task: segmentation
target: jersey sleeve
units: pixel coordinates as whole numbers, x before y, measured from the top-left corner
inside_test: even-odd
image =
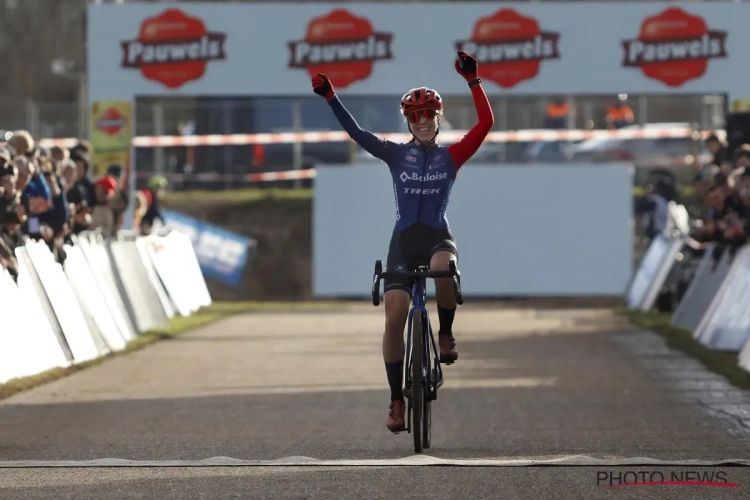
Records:
[[[327,101],[339,122],[352,139],[369,153],[375,157],[389,164],[396,154],[397,148],[397,144],[377,136],[369,131],[362,129],[356,121],[340,101],[337,95]]]
[[[494,116],[488,99],[483,89],[481,84],[470,87],[478,117],[478,123],[458,142],[448,146],[448,150],[457,170],[473,156],[479,148],[494,124]]]

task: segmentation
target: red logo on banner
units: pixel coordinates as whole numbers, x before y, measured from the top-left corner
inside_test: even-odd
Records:
[[[159,82],[171,89],[178,88],[188,82],[200,79],[204,75],[208,61],[226,59],[225,48],[226,34],[207,31],[205,24],[201,19],[189,16],[177,9],[168,9],[159,15],[142,21],[137,40],[121,42],[122,52],[122,68],[138,68],[145,78]]]
[[[292,41],[288,43],[290,54],[288,66],[292,68],[305,68],[311,76],[317,73],[324,73],[331,78],[333,84],[338,88],[344,88],[355,82],[368,79],[371,74],[376,61],[392,59],[392,33],[376,32],[367,18],[355,16],[346,9],[336,9],[324,16],[312,19],[309,23],[303,40]]]
[[[670,7],[658,14],[647,18],[643,21],[638,38],[622,41],[624,54],[622,65],[626,67],[639,67],[647,77],[661,81],[671,87],[678,87],[690,80],[701,78],[706,71],[710,59],[727,57],[726,42],[728,32],[709,29],[704,19],[699,16],[691,14],[678,7]]]
[[[97,119],[96,128],[105,134],[112,136],[117,134],[126,124],[124,119],[117,109],[113,108],[109,108]]]
[[[481,65],[481,78],[495,82],[502,87],[511,88],[523,81],[535,78],[539,72],[542,60],[560,59],[558,45],[560,33],[542,31],[536,19],[524,16],[510,8],[504,8],[489,16],[481,18],[476,22],[470,39],[455,42],[456,50],[463,50],[474,56]]]

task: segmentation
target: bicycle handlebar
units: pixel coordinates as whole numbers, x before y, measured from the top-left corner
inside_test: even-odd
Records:
[[[449,271],[438,271],[422,270],[382,272],[382,261],[378,260],[375,265],[375,271],[373,279],[372,292],[373,304],[378,307],[380,300],[380,280],[386,278],[391,278],[407,276],[408,277],[435,278],[452,278],[457,304],[463,304],[460,282],[460,273],[457,268],[455,261],[449,261]]]
[[[413,277],[436,278],[447,278],[457,276],[459,272],[445,271],[396,271],[392,272],[383,272],[378,274],[381,279],[389,278],[393,278],[401,276]]]

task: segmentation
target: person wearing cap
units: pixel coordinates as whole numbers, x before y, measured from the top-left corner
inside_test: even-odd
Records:
[[[105,175],[94,183],[94,187],[96,203],[93,210],[91,220],[91,229],[101,229],[104,236],[112,236],[114,233],[114,215],[112,210],[109,205],[111,199],[115,196],[117,188],[117,181],[113,176]]]

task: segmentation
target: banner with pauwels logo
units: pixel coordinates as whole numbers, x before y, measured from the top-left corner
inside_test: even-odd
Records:
[[[124,177],[130,174],[130,161],[132,134],[132,107],[129,101],[96,101],[91,106],[91,142],[94,151],[91,160],[94,175],[103,175],[111,165],[121,166]]]
[[[744,58],[750,39],[745,20],[750,18],[750,2],[660,2],[508,3],[464,2],[459,8],[452,4],[386,3],[192,3],[165,6],[159,3],[91,4],[88,12],[89,90],[91,100],[119,99],[130,101],[137,95],[310,95],[310,75],[325,72],[342,95],[401,95],[410,88],[425,85],[437,88],[443,95],[468,94],[466,83],[453,69],[456,50],[466,50],[477,58],[486,91],[492,95],[520,94],[723,93],[734,99],[747,98]]]

